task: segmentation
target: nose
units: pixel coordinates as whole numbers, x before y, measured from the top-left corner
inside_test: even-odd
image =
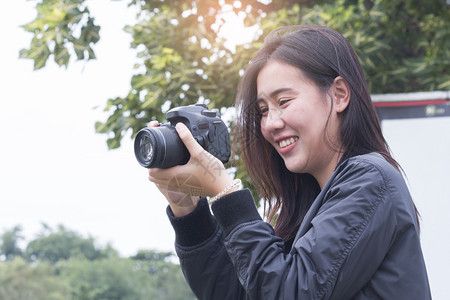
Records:
[[[282,111],[278,109],[272,109],[274,108],[270,109],[267,116],[264,120],[264,124],[263,122],[262,126],[265,130],[269,132],[273,132],[283,128],[285,124],[283,119],[282,116]]]

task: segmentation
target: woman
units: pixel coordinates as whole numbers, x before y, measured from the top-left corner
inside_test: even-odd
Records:
[[[241,81],[237,98],[237,132],[247,170],[258,191],[267,204],[269,221],[275,223],[274,228],[262,220],[257,211],[250,192],[231,179],[220,162],[201,148],[181,123],[176,130],[192,155],[188,164],[164,170],[149,169],[149,179],[156,184],[169,201],[168,214],[176,233],[176,249],[187,281],[199,299],[430,299],[430,289],[420,244],[417,214],[406,185],[383,137],[358,58],[349,43],[337,32],[322,26],[294,26],[271,33],[248,67]],[[212,216],[206,198],[195,197],[183,182],[196,178],[202,196],[210,197]]]

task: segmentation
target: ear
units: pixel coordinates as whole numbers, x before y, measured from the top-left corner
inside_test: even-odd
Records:
[[[334,108],[336,112],[340,113],[344,111],[348,105],[350,101],[350,89],[348,85],[345,81],[341,76],[337,76],[334,80],[331,89],[332,87],[334,106]]]

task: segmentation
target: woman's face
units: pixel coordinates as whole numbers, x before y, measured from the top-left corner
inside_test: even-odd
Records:
[[[262,68],[257,78],[257,101],[261,111],[261,128],[264,138],[273,146],[283,159],[288,170],[297,173],[308,173],[314,176],[322,188],[333,172],[337,164],[338,155],[334,149],[339,149],[337,142],[338,119],[331,109],[331,102],[327,93],[323,92],[311,81],[306,78],[298,68],[283,62],[275,60],[269,60],[267,64]],[[330,123],[326,126],[328,118]]]

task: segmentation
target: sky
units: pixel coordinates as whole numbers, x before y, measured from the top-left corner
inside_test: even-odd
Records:
[[[147,171],[135,161],[131,139],[125,138],[119,150],[107,150],[105,135],[95,133],[94,127],[95,121],[106,121],[106,115],[102,110],[109,98],[127,96],[137,54],[129,47],[131,37],[122,30],[123,26],[134,22],[136,14],[121,1],[99,0],[89,1],[89,7],[101,29],[101,40],[94,48],[98,59],[90,62],[72,62],[67,69],[57,67],[51,60],[43,70],[33,71],[32,61],[18,58],[19,50],[29,46],[31,36],[19,27],[35,18],[34,1],[18,0],[0,3],[0,35],[2,42],[0,53],[0,232],[21,224],[26,239],[30,240],[40,231],[42,221],[54,228],[60,224],[85,236],[92,236],[104,247],[108,242],[124,256],[134,255],[139,249],[154,249],[162,251],[174,251],[174,234],[165,212],[167,202],[154,185],[147,180]],[[450,176],[450,118],[430,118],[383,121],[382,128],[395,157],[405,170],[412,195],[421,214],[422,224],[421,239],[434,299],[450,299],[450,294],[447,288],[447,271],[450,267],[450,217],[450,191],[448,187]]]

